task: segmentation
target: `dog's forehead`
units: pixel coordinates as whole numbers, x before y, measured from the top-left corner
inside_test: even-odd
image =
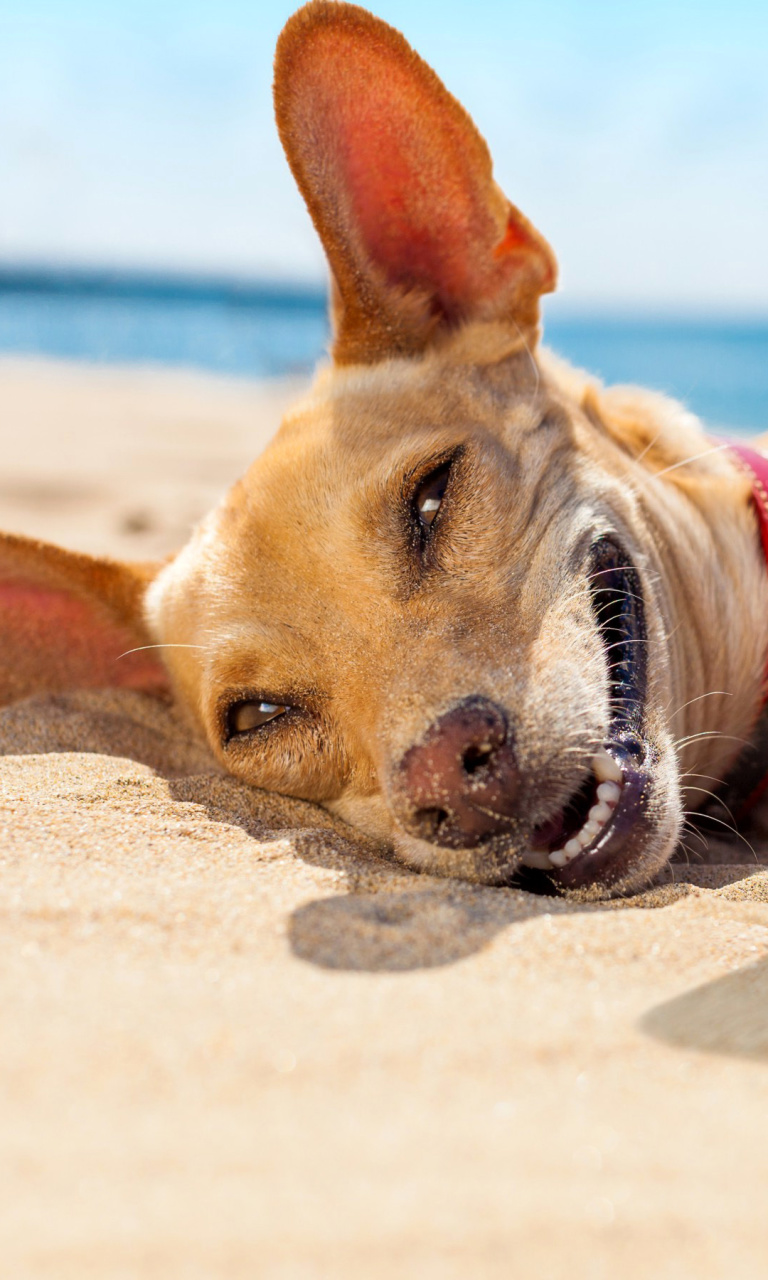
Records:
[[[287,414],[275,438],[225,500],[219,529],[226,542],[252,540],[272,563],[286,559],[295,567],[303,546],[309,558],[331,545],[335,554],[352,549],[344,544],[344,534],[358,532],[373,504],[380,499],[393,500],[412,477],[456,446],[502,447],[512,457],[525,436],[547,412],[548,394],[528,356],[488,367],[427,360],[414,370],[413,362],[393,361],[370,370],[337,371],[319,379],[307,397]]]
[[[336,448],[379,451],[383,462],[401,438],[434,430],[468,430],[478,424],[497,431],[517,412],[525,420],[528,413],[537,411],[546,392],[540,369],[527,349],[509,348],[509,340],[496,346],[482,326],[474,326],[469,336],[419,360],[389,360],[370,367],[331,368],[319,374],[307,398],[288,414],[275,443],[280,444],[286,437],[301,434],[302,438],[326,436]]]
[[[544,414],[549,394],[537,367],[526,351],[492,363],[435,359],[416,361],[390,360],[374,367],[331,370],[319,377],[307,397],[287,414],[274,440],[232,493],[232,502],[239,503],[247,493],[254,507],[279,505],[295,503],[302,505],[304,520],[321,513],[361,487],[391,480],[404,468],[417,467],[436,450],[486,436],[502,440],[511,451],[515,446],[515,427],[524,432]]]

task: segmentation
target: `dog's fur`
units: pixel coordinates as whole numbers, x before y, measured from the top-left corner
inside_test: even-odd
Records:
[[[649,673],[642,727],[653,769],[641,819],[629,834],[621,858],[581,880],[600,893],[638,887],[660,868],[676,848],[684,810],[722,779],[750,734],[762,703],[768,590],[747,483],[683,408],[655,394],[627,388],[607,390],[538,349],[538,299],[555,285],[556,267],[550,248],[493,183],[487,148],[468,116],[400,35],[355,5],[313,0],[291,18],[279,41],[276,63],[276,116],[287,155],[328,254],[333,276],[334,359],[258,461],[170,563],[154,566],[98,561],[7,534],[0,541],[0,599],[3,603],[1,698],[115,682],[157,693],[169,685],[228,770],[249,783],[318,802],[387,843],[411,866],[492,883],[510,880],[532,836],[583,784],[591,755],[605,739],[611,712],[606,658],[589,591],[587,551],[607,531],[628,550],[643,586]],[[475,699],[499,708],[514,748],[514,803],[505,803],[503,829],[464,847],[415,834],[403,761],[458,707]],[[427,532],[418,526],[412,497],[421,479],[450,457],[455,462],[438,520]],[[227,708],[238,701],[265,700],[291,709],[262,727],[226,738]],[[114,663],[119,652],[162,645]]]

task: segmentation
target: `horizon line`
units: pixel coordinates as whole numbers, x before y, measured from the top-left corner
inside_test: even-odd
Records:
[[[0,296],[10,293],[43,294],[104,298],[190,302],[209,302],[260,308],[271,307],[319,312],[328,310],[328,285],[311,279],[233,271],[117,264],[75,264],[40,261],[24,262],[0,259]],[[543,299],[546,313],[554,304],[561,316],[549,315],[550,320],[617,318],[663,321],[711,322],[719,317],[723,322],[768,323],[768,304],[725,303],[721,300],[624,299],[570,296],[560,291]]]

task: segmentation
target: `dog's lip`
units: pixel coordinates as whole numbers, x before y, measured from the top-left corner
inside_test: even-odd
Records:
[[[574,888],[620,880],[637,856],[632,837],[645,813],[652,784],[653,754],[642,733],[647,681],[647,644],[642,587],[633,561],[615,536],[599,538],[591,547],[589,580],[596,614],[606,648],[612,715],[603,748],[593,757],[591,775],[553,819],[534,830],[530,853],[522,858],[525,865],[543,868],[563,887]],[[572,814],[582,819],[569,835],[565,834],[569,807]],[[614,787],[597,789],[608,776]]]
[[[553,867],[550,874],[562,887],[573,889],[586,887],[597,882],[614,883],[620,880],[630,869],[636,855],[631,839],[647,809],[650,792],[653,784],[652,769],[653,755],[649,747],[638,738],[626,735],[623,742],[615,741],[610,744],[608,753],[621,770],[620,796],[611,816],[595,839],[562,867]]]

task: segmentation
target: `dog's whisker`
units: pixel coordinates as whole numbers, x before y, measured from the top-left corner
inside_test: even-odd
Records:
[[[692,455],[669,466],[657,472],[651,473],[654,478],[659,478],[679,468],[714,454],[722,452],[730,448],[726,442],[712,447],[695,455]]]
[[[678,842],[679,846],[685,854],[685,864],[689,869],[692,863],[701,863],[703,860],[703,854],[697,850],[693,850],[686,842],[681,835]],[[696,834],[691,832],[689,828],[685,827],[683,829],[690,835]]]
[[[149,650],[179,648],[202,649],[206,646],[195,644],[170,643],[161,643],[148,645],[140,646],[128,650],[120,654],[114,661],[118,661],[123,658],[132,654]]]
[[[683,828],[689,836],[698,840],[702,843],[704,847],[708,849],[709,845],[702,833],[694,828],[686,821]],[[699,853],[697,856],[702,857]],[[683,843],[681,839],[681,844]]]
[[[730,741],[737,742],[744,746],[749,746],[749,740],[738,736],[727,734],[717,730],[705,730],[674,741],[673,746],[676,750],[697,740],[703,740],[719,738],[725,741]]]
[[[711,822],[724,827],[733,836],[746,845],[756,863],[761,862],[754,847],[744,834],[738,830],[735,826],[720,819],[711,814],[707,813],[703,817],[706,822]],[[695,818],[702,816],[690,811],[686,811],[686,817]]]
[[[681,781],[689,777],[697,777],[712,781],[717,785],[721,785],[723,780],[712,775],[704,774],[691,770],[687,770],[680,775]]]
[[[648,640],[644,638],[637,638],[635,639],[622,639],[604,647],[604,652],[611,652],[613,649],[625,647],[629,645],[648,645]]]
[[[729,697],[734,697],[733,693],[729,691],[719,690],[711,690],[711,691],[701,694],[680,705],[675,711],[670,714],[670,719],[674,719],[678,715],[684,710],[693,705],[703,700],[714,696]]]
[[[657,443],[663,434],[663,430],[661,428],[656,434],[646,445],[639,454],[635,455],[633,462],[635,465],[640,463]]]
[[[722,806],[723,810],[735,825],[736,818],[728,805],[716,793],[709,789],[693,785],[687,784],[681,788],[684,792],[693,791],[697,791],[710,797]],[[705,818],[710,817],[706,813]]]

